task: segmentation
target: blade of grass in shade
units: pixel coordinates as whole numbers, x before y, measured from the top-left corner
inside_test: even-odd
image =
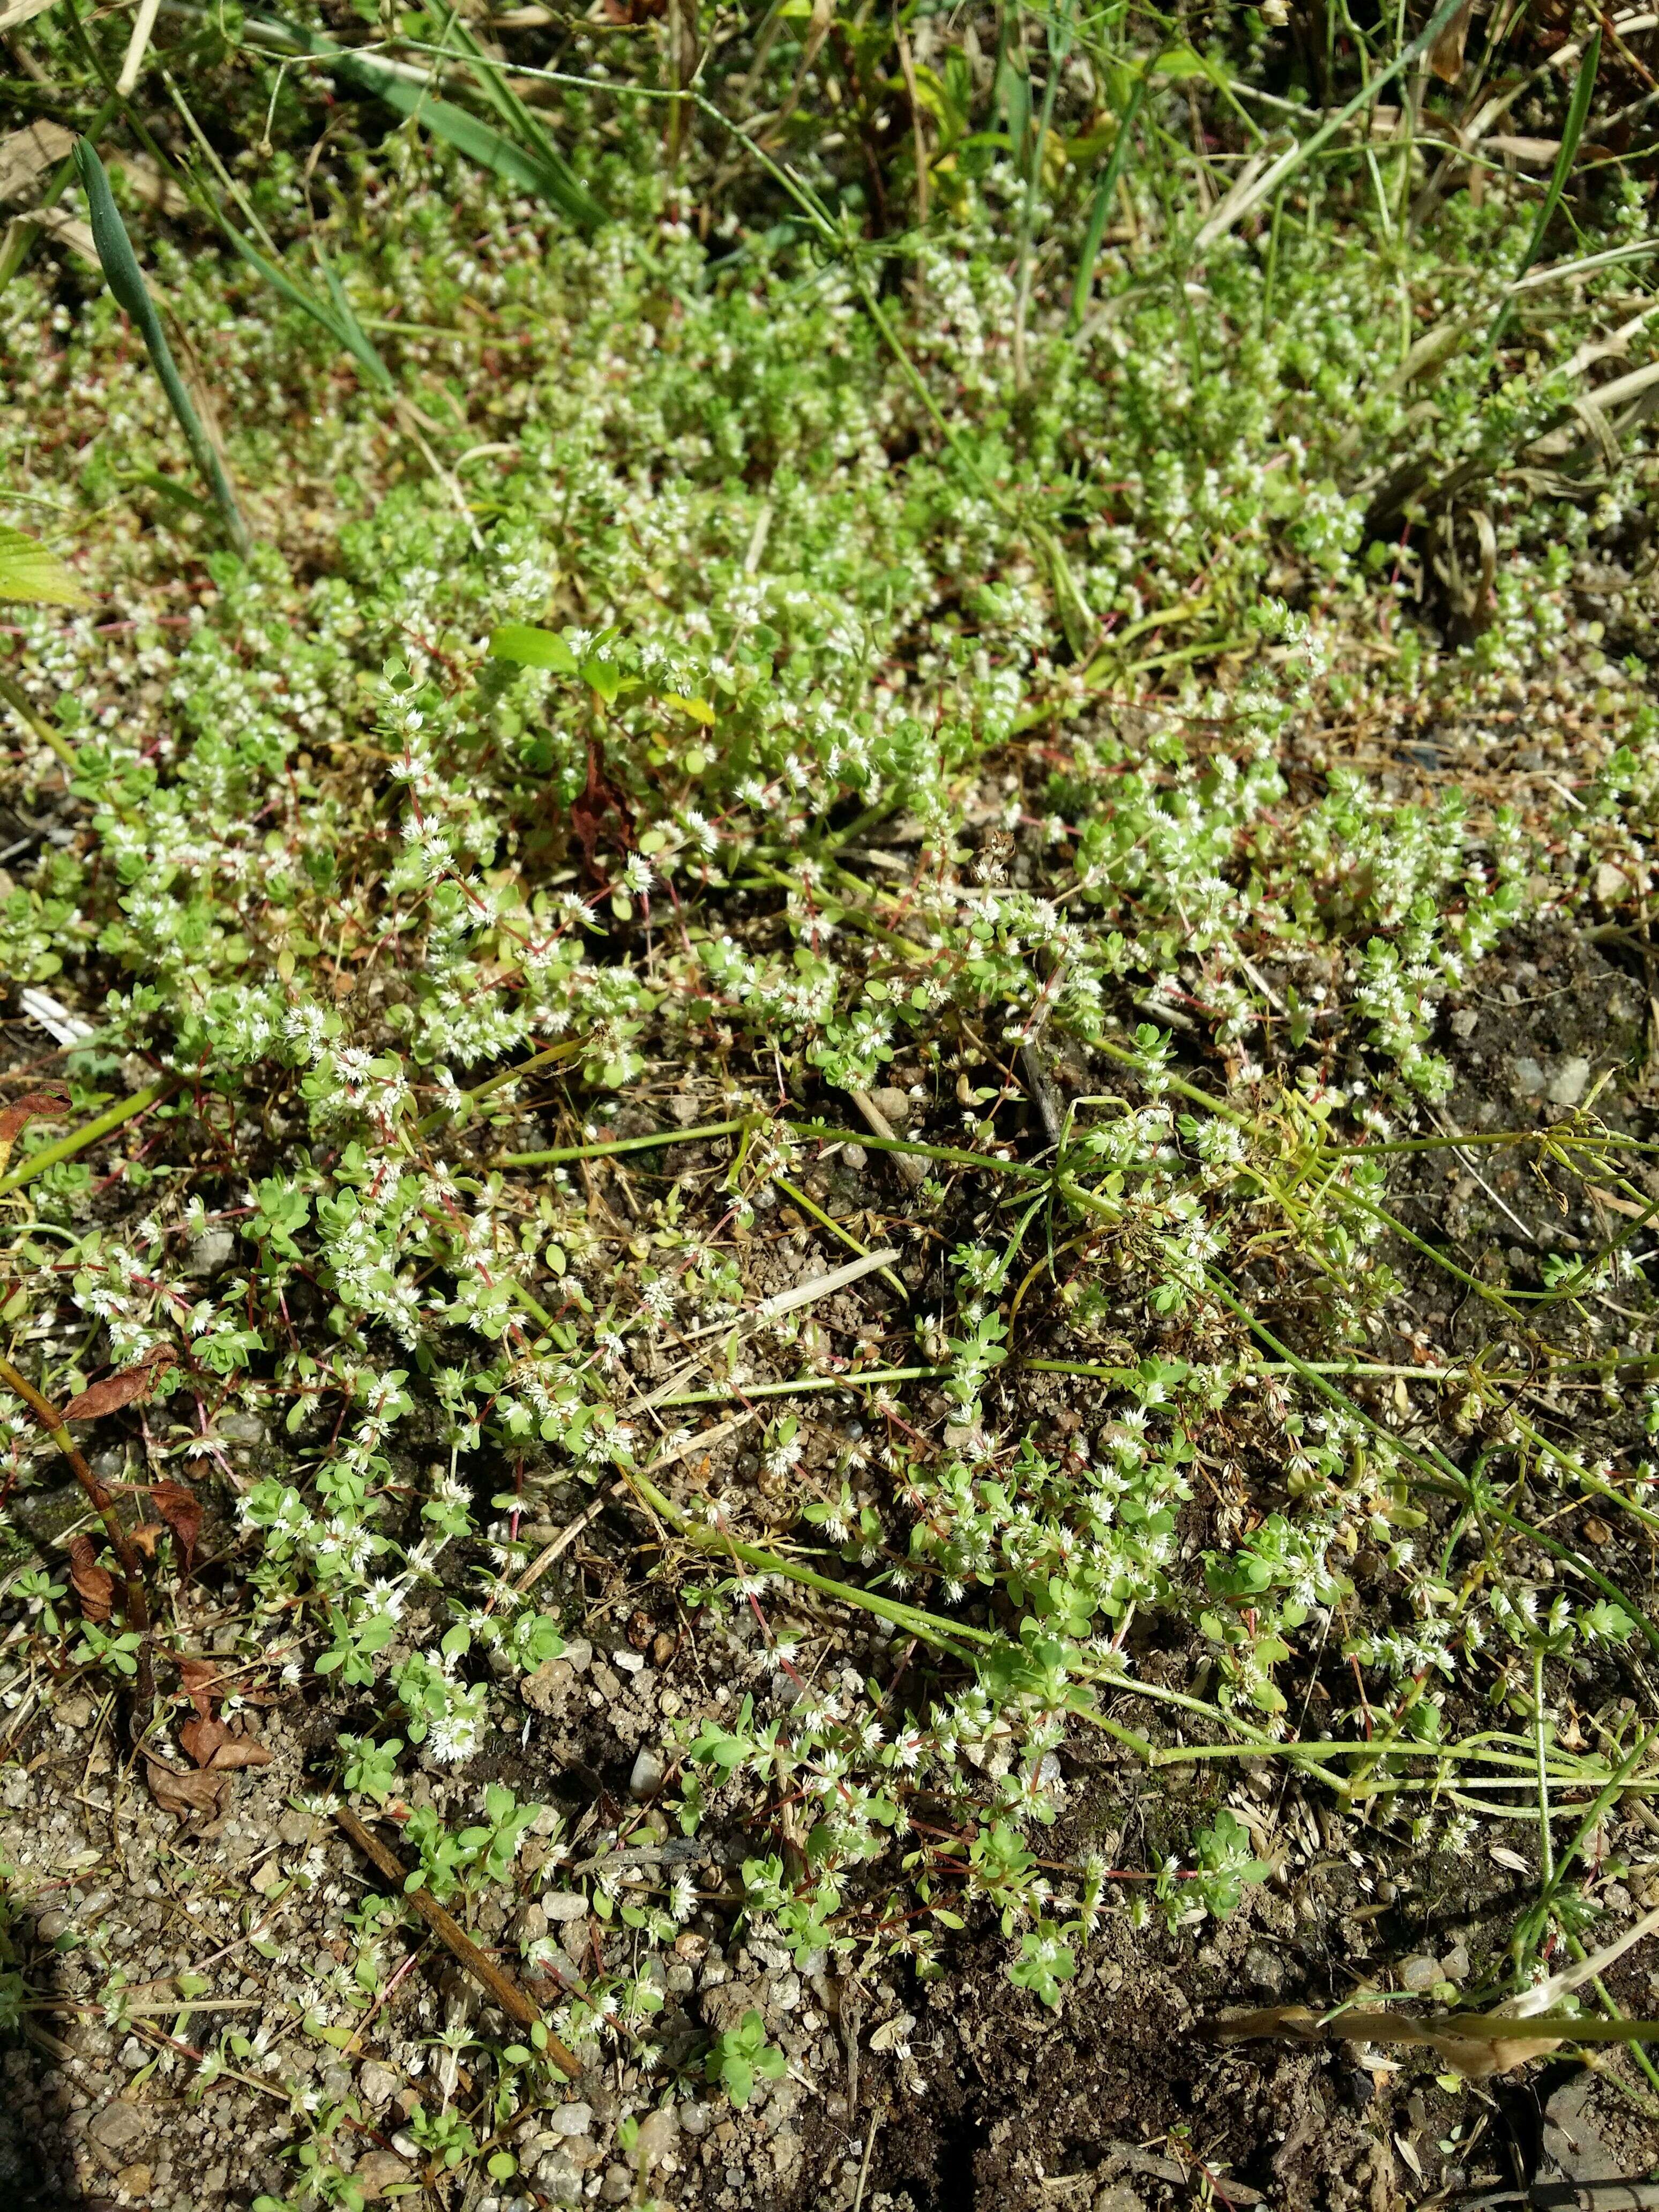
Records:
[[[1199,228],[1194,240],[1194,254],[1201,254],[1214,246],[1255,208],[1276,194],[1291,176],[1335,137],[1358,113],[1375,104],[1382,92],[1432,47],[1464,0],[1443,0],[1423,28],[1384,70],[1373,78],[1304,140],[1290,148],[1264,170],[1249,190],[1231,204],[1217,210]]]
[[[208,164],[263,243],[256,246],[230,222],[209,181],[187,161],[184,170],[199,204],[217,223],[232,246],[286,299],[317,322],[342,349],[351,355],[377,388],[395,396],[396,380],[356,318],[343,291],[319,248],[318,257],[332,304],[331,311],[295,279],[282,264],[277,246],[262,225],[250,202],[220,161],[190,106],[168,72],[162,72],[173,102]]]
[[[1151,70],[1137,77],[1122,115],[1119,129],[1091,209],[1077,270],[1066,328],[1066,336],[1074,336],[1081,324],[1091,288],[1096,265],[1110,215],[1111,205],[1124,171]]]
[[[1517,286],[1538,258],[1550,223],[1557,210],[1581,143],[1595,86],[1601,34],[1599,26],[1592,31],[1586,43],[1549,183],[1521,264],[1511,283]],[[1492,326],[1486,349],[1488,360],[1496,349],[1513,309],[1513,297],[1506,297],[1500,304]]]
[[[591,215],[579,215],[572,206],[573,218],[586,224],[603,220],[604,211],[588,196],[540,121],[507,77],[500,64],[489,56],[465,21],[452,10],[451,28],[459,45],[476,67],[476,73],[485,96],[522,143],[526,143],[535,157],[550,173],[562,176],[571,194],[592,210]]]
[[[95,149],[84,137],[76,142],[74,158],[88,203],[93,238],[109,289],[140,332],[168,401],[190,447],[193,459],[209,486],[233,547],[245,559],[251,551],[252,542],[224,468],[209,438],[179,370]]]
[[[357,361],[375,386],[390,394],[398,389],[391,371],[359,324],[331,269],[324,263],[323,272],[333,305],[332,312],[293,278],[282,267],[255,247],[221,216],[221,226],[239,252],[288,301],[310,316]]]
[[[243,27],[251,34],[273,39],[323,63],[334,73],[377,97],[504,181],[532,192],[583,228],[592,228],[605,220],[605,211],[591,196],[538,125],[531,124],[532,147],[520,147],[465,109],[436,97],[425,82],[415,81],[383,60],[340,46],[280,17],[249,15]]]

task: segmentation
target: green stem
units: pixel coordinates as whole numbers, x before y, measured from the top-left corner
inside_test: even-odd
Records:
[[[474,1103],[520,1079],[549,1066],[575,1056],[585,1048],[586,1040],[567,1041],[544,1049],[526,1060],[501,1072],[462,1094],[463,1101]],[[440,1107],[422,1116],[416,1127],[424,1135],[442,1124],[450,1115],[450,1108]]]
[[[38,739],[52,751],[71,777],[80,773],[78,756],[65,738],[34,711],[24,693],[4,674],[0,672],[0,700],[5,702]]]
[[[1553,1847],[1550,1826],[1550,1808],[1547,1761],[1547,1747],[1544,1699],[1544,1654],[1541,1644],[1535,1645],[1532,1655],[1533,1715],[1539,1806],[1540,1861],[1547,1886],[1552,1885],[1554,1871]]]
[[[76,1155],[172,1095],[182,1085],[183,1079],[175,1077],[151,1085],[109,1108],[82,1127],[29,1155],[0,1178],[0,1195],[7,1194],[26,1184],[48,1169]]]
[[[852,1390],[913,1380],[946,1378],[955,1371],[951,1367],[914,1367],[857,1370],[842,1375],[801,1377],[786,1382],[721,1385],[655,1401],[659,1410],[801,1395],[823,1391]]]
[[[636,1470],[624,1470],[624,1479],[645,1504],[682,1537],[704,1551],[729,1555],[761,1572],[781,1577],[887,1620],[967,1664],[973,1664],[973,1653],[962,1648],[965,1643],[995,1650],[1012,1649],[1002,1638],[969,1625],[945,1620],[867,1590],[830,1579],[796,1562],[738,1540],[724,1531],[694,1520],[672,1504],[646,1475]]]
[[[1317,1391],[1373,1434],[1388,1450],[1415,1470],[1421,1486],[1472,1504],[1486,1517],[1522,1534],[1573,1569],[1632,1617],[1655,1653],[1659,1655],[1659,1629],[1630,1595],[1574,1550],[1534,1524],[1482,1496],[1453,1462],[1432,1446],[1428,1454],[1420,1453],[1382,1426],[1361,1406],[1334,1388],[1272,1334],[1215,1271],[1206,1271],[1208,1291],[1238,1317],[1262,1341]]]
[[[1027,1177],[1045,1178],[1049,1170],[957,1148],[895,1139],[884,1139],[868,1133],[838,1129],[823,1122],[786,1121],[769,1123],[763,1116],[750,1115],[686,1130],[666,1130],[636,1137],[528,1152],[497,1154],[490,1164],[504,1169],[570,1162],[711,1139],[755,1128],[778,1127],[792,1138],[802,1141],[855,1145],[862,1148],[938,1160],[943,1164]]]
[[[868,1249],[854,1237],[805,1194],[780,1174],[774,1172],[771,1181],[786,1198],[817,1223],[847,1248],[860,1257],[869,1257]],[[878,1271],[882,1279],[890,1286],[902,1301],[908,1302],[908,1293],[902,1280],[890,1268],[884,1267]]]
[[[490,1164],[495,1167],[511,1168],[562,1164],[604,1158],[658,1147],[699,1141],[742,1132],[749,1124],[748,1118],[737,1118],[694,1128],[667,1130],[642,1136],[526,1152],[498,1154]]]

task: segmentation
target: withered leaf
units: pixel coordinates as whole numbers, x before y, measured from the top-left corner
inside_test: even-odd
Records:
[[[147,1522],[131,1531],[131,1540],[136,1548],[141,1551],[146,1559],[154,1559],[158,1541],[167,1532],[161,1522]]]
[[[177,1358],[172,1346],[157,1346],[137,1364],[88,1387],[64,1408],[65,1420],[97,1419],[150,1396],[161,1371]]]
[[[222,1721],[211,1716],[199,1716],[182,1724],[178,1732],[180,1745],[198,1768],[206,1769],[213,1764],[216,1753],[231,1740],[231,1731]]]
[[[154,1757],[146,1754],[145,1764],[149,1785],[159,1807],[185,1820],[198,1814],[216,1815],[219,1810],[222,1794],[228,1785],[229,1776],[201,1771],[177,1770]]]
[[[1431,69],[1442,82],[1449,84],[1455,82],[1462,72],[1466,43],[1473,12],[1473,0],[1465,0],[1465,3],[1449,21],[1433,44],[1429,57]]]
[[[97,1562],[92,1540],[86,1534],[73,1536],[69,1545],[71,1583],[81,1601],[86,1620],[100,1626],[111,1619],[115,1587],[113,1577]]]
[[[31,1120],[38,1116],[61,1114],[70,1103],[66,1089],[33,1091],[0,1108],[0,1170],[3,1168],[17,1136]]]
[[[181,1558],[181,1580],[187,1581],[192,1570],[194,1553],[200,1530],[202,1514],[199,1502],[189,1486],[172,1480],[151,1486],[149,1494],[154,1505],[174,1535]]]
[[[178,1661],[182,1685],[201,1717],[205,1719],[210,1713],[210,1697],[222,1678],[219,1666],[212,1660],[185,1655]]]
[[[270,1763],[274,1755],[269,1747],[253,1737],[232,1735],[216,1750],[210,1762],[212,1771],[222,1772],[236,1769],[265,1765]]]
[[[598,880],[596,851],[609,817],[615,817],[617,825],[616,840],[625,850],[634,848],[634,818],[625,794],[608,775],[602,745],[597,738],[589,738],[586,786],[572,805],[571,819],[583,853],[583,866],[589,878]]]

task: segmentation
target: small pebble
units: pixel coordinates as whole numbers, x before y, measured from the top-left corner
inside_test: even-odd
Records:
[[[633,2149],[629,2154],[630,2161],[641,2173],[646,2172],[674,2150],[679,2132],[679,2120],[675,2108],[671,2105],[654,2109],[641,2122]]]
[[[588,1910],[587,1900],[582,1893],[557,1892],[544,1894],[539,1900],[542,1911],[548,1922],[556,1923],[573,1921],[585,1917]]]
[[[1576,1056],[1562,1060],[1546,1093],[1551,1103],[1568,1109],[1576,1108],[1581,1102],[1589,1084],[1592,1073],[1591,1062],[1585,1057]]]
[[[143,2138],[149,2131],[149,2122],[143,2112],[133,2105],[118,2100],[106,2106],[91,2124],[88,2132],[94,2140],[107,2150],[118,2153]]]
[[[1396,1971],[1400,1986],[1407,1991],[1419,1992],[1429,1990],[1442,1978],[1440,1966],[1435,1958],[1418,1954],[1403,1960]]]
[[[645,1802],[653,1796],[662,1784],[666,1769],[659,1753],[648,1748],[642,1748],[637,1755],[629,1779],[629,1793],[636,1802]]]
[[[371,2060],[362,2065],[359,2077],[359,2086],[364,2100],[372,2108],[378,2109],[389,2104],[399,2087],[399,2076],[392,2069],[378,2061]]]

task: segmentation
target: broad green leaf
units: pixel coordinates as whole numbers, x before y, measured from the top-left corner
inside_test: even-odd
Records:
[[[36,539],[9,526],[0,525],[0,600],[51,605],[82,606],[90,603],[70,571],[54,552]]]
[[[545,669],[573,677],[578,673],[578,663],[569,646],[559,634],[529,624],[511,623],[500,626],[491,633],[489,647],[489,656],[513,661],[522,665]]]
[[[715,719],[714,710],[708,702],[702,699],[672,693],[663,695],[663,703],[679,710],[692,719],[706,725],[712,725]]]

